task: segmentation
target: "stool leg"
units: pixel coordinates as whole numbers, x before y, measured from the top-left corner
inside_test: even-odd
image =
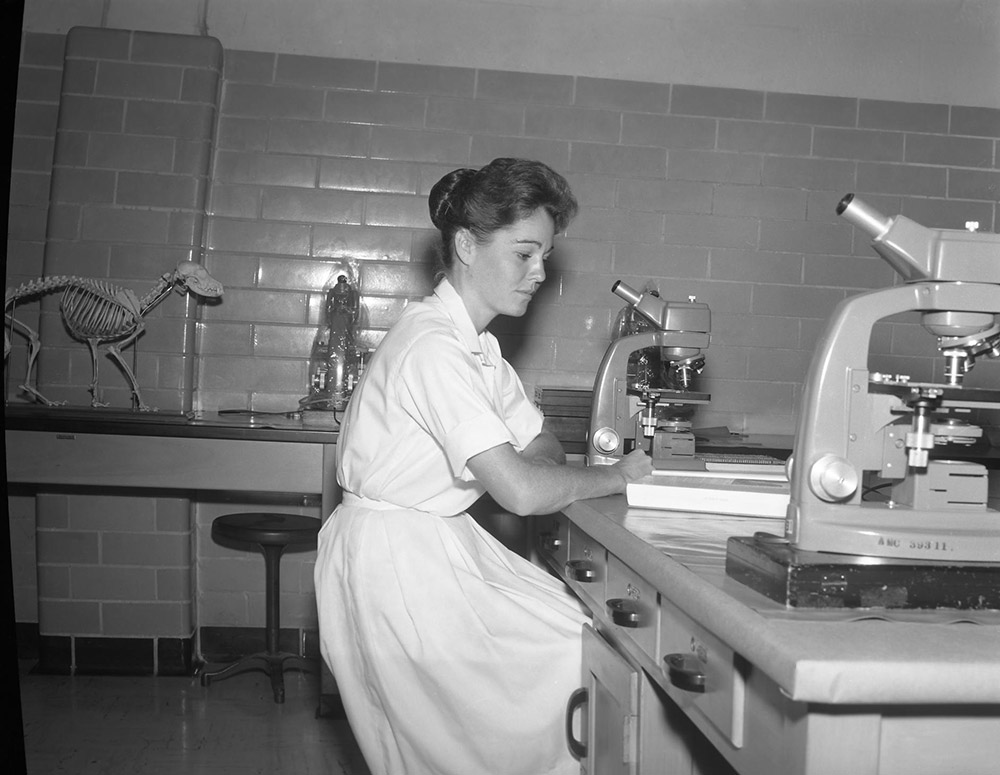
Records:
[[[266,644],[264,652],[248,656],[222,669],[212,672],[206,671],[201,674],[201,684],[207,687],[213,679],[219,680],[250,669],[263,669],[270,677],[275,703],[284,703],[285,696],[283,673],[286,668],[297,669],[304,672],[316,672],[315,667],[302,657],[295,654],[279,652],[280,622],[280,561],[285,547],[281,545],[269,545],[259,544],[265,558],[265,638]]]
[[[279,654],[280,614],[280,577],[279,573],[281,557],[285,546],[267,545],[261,545],[265,560],[265,616],[266,650],[269,655]]]
[[[218,670],[212,671],[204,670],[200,676],[201,685],[205,687],[209,686],[213,680],[221,680],[251,670],[260,669],[270,674],[270,665],[267,654],[258,653],[246,656]]]
[[[266,592],[265,597],[266,617],[265,621],[266,651],[269,658],[267,668],[271,681],[275,703],[284,703],[283,659],[277,658],[279,651],[280,621],[280,560],[285,547],[272,545],[261,545],[265,560],[265,582]]]

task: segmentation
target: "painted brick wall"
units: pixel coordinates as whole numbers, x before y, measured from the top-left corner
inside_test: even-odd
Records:
[[[222,58],[221,46],[216,39],[77,27],[67,34],[51,167],[43,266],[45,276],[66,275],[100,279],[134,290],[141,304],[162,276],[181,261],[200,260],[205,207]],[[136,370],[146,403],[165,409],[189,409],[194,381],[194,323],[198,307],[187,298],[175,301],[172,294],[145,317],[150,326],[139,340]],[[18,306],[42,309],[38,329],[44,345],[38,364],[38,384],[48,399],[89,405],[90,396],[78,386],[89,386],[92,368],[89,350],[69,336],[60,316],[58,294],[49,294],[33,304],[28,300]],[[98,400],[117,406],[131,407],[130,390],[116,367],[102,357]],[[39,153],[45,142],[37,138]]]
[[[190,637],[193,630],[191,579],[192,539],[188,500],[180,498],[153,499],[139,496],[41,494],[36,497],[39,570],[40,623],[42,635],[73,634],[120,636],[152,635]]]
[[[11,171],[5,287],[10,288],[42,275],[54,146],[58,115],[66,36],[49,34],[25,34],[22,39],[17,89]],[[5,394],[9,400],[18,400],[17,386],[23,380],[26,351],[24,338],[15,335],[11,342],[13,349],[5,368]],[[39,304],[18,306],[17,317],[37,331],[39,327]]]
[[[36,563],[36,529],[35,500],[34,495],[7,491],[7,514],[11,540],[11,564],[15,617],[17,623],[36,623],[38,619],[38,593]]]
[[[713,310],[713,337],[702,385],[714,398],[698,422],[757,432],[791,433],[799,390],[816,341],[833,306],[848,295],[895,283],[893,273],[833,210],[842,194],[855,192],[890,216],[901,212],[929,227],[962,228],[966,220],[978,220],[985,231],[997,228],[999,110],[790,94],[229,51],[226,58],[205,263],[228,286],[225,304],[208,309],[201,324],[199,402],[205,409],[231,405],[287,410],[304,391],[308,354],[332,260],[345,255],[361,262],[367,344],[374,346],[408,299],[424,294],[430,284],[435,236],[426,213],[426,193],[441,174],[457,166],[480,165],[501,154],[541,158],[567,175],[583,206],[551,264],[550,278],[526,319],[495,322],[509,356],[529,384],[590,387],[620,303],[608,290],[616,278],[642,288],[649,281],[668,299],[695,295]],[[878,326],[872,368],[928,379],[942,377],[931,339],[905,316]],[[985,363],[973,375],[969,384],[995,384],[1000,364]]]
[[[435,237],[426,212],[426,193],[438,177],[457,166],[478,165],[503,154],[540,158],[567,175],[583,207],[551,263],[549,280],[526,318],[495,323],[507,353],[530,385],[589,387],[621,303],[608,291],[616,278],[640,287],[651,281],[667,299],[695,296],[713,309],[713,336],[702,387],[714,397],[697,422],[753,432],[791,433],[801,382],[826,318],[841,298],[896,282],[890,270],[833,211],[842,194],[853,191],[889,216],[900,212],[929,227],[959,228],[972,219],[985,231],[998,230],[1000,110],[768,92],[296,56],[265,52],[225,51],[212,162],[206,186],[205,264],[227,287],[223,304],[201,309],[194,349],[197,371],[192,393],[177,401],[177,371],[165,382],[151,372],[143,344],[140,381],[166,401],[209,411],[230,407],[288,409],[305,393],[308,351],[319,319],[323,285],[338,257],[361,262],[366,345],[374,346],[408,300],[429,290]],[[66,39],[59,35],[26,34],[22,49],[12,174],[7,286],[45,273],[46,230],[61,230],[79,202],[57,200],[50,208],[50,182],[71,148],[56,150],[60,108],[84,122],[107,120],[97,101],[83,111],[63,78]],[[214,504],[196,506],[198,558],[212,561],[199,602],[199,624],[260,623],[258,593],[262,564],[256,555],[223,556],[206,536]],[[871,367],[925,379],[942,377],[931,339],[905,315],[877,327]],[[183,212],[184,235],[198,219],[191,199],[153,202],[147,197],[179,190],[150,184],[149,158],[139,152],[131,168],[119,168],[115,197],[138,192],[128,206],[138,213]],[[73,376],[55,391],[75,403],[85,402],[89,365],[85,348],[54,335],[44,343],[62,350]],[[308,554],[282,578],[299,597],[285,603],[292,620],[308,627],[311,596]],[[120,274],[137,288],[174,262],[175,255],[151,250],[138,271]],[[998,385],[1000,363],[982,362],[968,379],[971,385]],[[5,389],[14,397],[25,350],[17,341]],[[183,351],[178,337],[170,335],[161,359],[169,365]],[[116,374],[105,366],[116,405],[128,406]],[[164,36],[185,56],[190,44],[183,36]],[[111,101],[131,99],[124,75]],[[110,264],[82,263],[85,270],[111,275]],[[198,193],[172,178],[184,197]]]
[[[667,299],[694,295],[713,309],[713,336],[702,387],[714,397],[699,423],[756,432],[791,432],[800,385],[817,339],[833,306],[846,296],[896,282],[892,272],[833,210],[841,195],[853,191],[890,216],[900,212],[929,227],[959,228],[974,219],[988,232],[997,229],[999,110],[992,109],[517,73],[227,50],[207,205],[205,264],[228,288],[222,305],[202,308],[196,343],[197,376],[190,402],[194,408],[290,408],[305,391],[308,352],[320,315],[322,291],[337,257],[360,261],[367,346],[374,346],[408,300],[430,288],[435,237],[426,214],[426,193],[441,174],[459,165],[479,165],[500,154],[538,157],[567,174],[583,206],[551,264],[550,278],[526,318],[495,323],[510,358],[529,385],[589,387],[620,304],[608,289],[614,280],[655,285]],[[45,202],[59,101],[62,50],[59,36],[29,34],[25,38],[14,163],[8,282],[38,273],[45,232],[63,223],[67,204]],[[876,328],[871,367],[928,380],[942,376],[931,339],[904,316]],[[132,212],[163,215],[141,153],[133,170],[119,170],[117,198],[138,190]],[[180,378],[170,351],[151,358],[140,350],[140,381],[170,402]],[[85,349],[53,334],[73,375],[90,370]],[[181,351],[178,338],[155,323],[143,348]],[[1000,364],[986,361],[971,374],[970,384],[995,384]],[[140,261],[147,275],[172,263],[161,250]],[[182,58],[191,50],[187,36],[154,36],[176,46]],[[68,393],[87,383],[55,369]],[[76,121],[107,119],[93,104]],[[131,87],[119,79],[116,100]],[[197,218],[175,201],[173,210]],[[105,366],[116,389],[121,380]]]
[[[39,632],[44,664],[62,663],[64,667],[94,666],[80,653],[71,654],[65,661],[45,652],[49,643],[67,643],[76,652],[80,638],[130,640],[148,653],[141,661],[154,671],[156,639],[191,640],[195,629],[193,538],[190,502],[185,498],[155,498],[129,494],[38,493],[35,498]]]

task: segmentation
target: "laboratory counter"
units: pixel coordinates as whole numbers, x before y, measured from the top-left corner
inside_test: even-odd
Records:
[[[328,420],[312,422],[300,413],[272,413],[247,410],[224,410],[220,412],[133,411],[113,408],[95,408],[79,406],[62,406],[48,407],[32,404],[7,404],[4,408],[5,430],[54,431],[66,433],[113,433],[123,435],[168,436],[293,441],[330,444],[331,433],[336,434],[338,427],[331,413]]]
[[[221,498],[256,503],[289,502],[318,507],[322,516],[331,514],[342,494],[336,480],[337,417],[327,412],[308,413],[309,416],[242,412],[222,413],[133,412],[121,409],[59,406],[55,407],[10,404],[4,410],[7,482],[12,493],[116,493],[154,497]],[[188,639],[187,619],[190,600],[170,601],[184,609],[176,633],[181,642]],[[154,635],[162,640],[163,633],[152,625],[139,624],[149,628],[129,636],[152,641]],[[103,665],[107,654],[124,639],[103,637],[99,641],[113,645],[101,647],[98,664]],[[62,666],[66,659],[61,651],[41,654],[41,663]],[[334,695],[336,690],[327,670],[322,671],[323,698]],[[190,659],[184,656],[176,670],[190,669]],[[65,627],[56,633],[57,639],[66,639]],[[43,629],[39,633],[45,640],[54,634]],[[40,607],[62,604],[41,600]],[[62,557],[55,557],[56,565],[66,562]],[[40,553],[38,563],[47,561]]]
[[[593,613],[596,632],[635,670],[639,696],[621,702],[649,715],[657,693],[666,693],[739,773],[793,773],[816,775],[960,772],[966,774],[994,772],[1000,745],[1000,610],[790,609],[726,576],[726,538],[761,531],[781,534],[783,520],[630,509],[622,495],[573,503],[562,512],[536,519],[535,533],[538,558],[564,579]],[[662,771],[662,754],[655,741],[670,734],[637,717],[631,728],[639,731],[633,773]],[[588,751],[590,772],[603,772],[600,753]],[[592,681],[602,684],[611,673],[604,667],[590,670]],[[588,651],[600,654],[604,646],[588,646],[585,638],[585,677]],[[641,685],[649,679],[657,691],[643,695]],[[591,688],[599,697],[606,697],[608,689]]]
[[[4,408],[8,484],[35,486],[83,487],[93,486],[181,490],[321,496],[322,514],[329,514],[340,499],[335,473],[336,418],[326,411],[314,417],[246,412],[222,413],[134,412],[125,410],[82,407],[50,407],[10,404]]]

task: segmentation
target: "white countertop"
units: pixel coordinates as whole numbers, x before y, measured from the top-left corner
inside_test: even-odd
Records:
[[[629,509],[623,495],[573,503],[564,512],[577,525],[655,587],[667,599],[771,677],[792,700],[840,704],[1000,704],[1000,611],[849,609],[790,609],[725,576],[725,539],[730,535],[750,535],[771,525],[758,519]],[[772,532],[780,532],[780,521],[771,520]],[[655,523],[658,538],[650,534],[650,525]]]

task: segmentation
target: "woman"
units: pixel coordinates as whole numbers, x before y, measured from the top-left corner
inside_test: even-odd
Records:
[[[578,499],[623,492],[627,483],[651,471],[649,459],[639,450],[612,467],[568,468],[559,440],[542,429],[542,418],[486,327],[498,315],[522,316],[542,280],[555,236],[576,212],[576,202],[564,178],[539,162],[499,158],[480,170],[459,169],[443,177],[429,193],[430,216],[443,238],[443,276],[431,297],[408,306],[376,351],[350,401],[338,443],[338,475],[345,497],[321,531],[315,572],[322,651],[335,676],[353,729],[373,775],[540,775],[578,771],[562,737],[566,698],[580,683],[582,609],[559,581],[501,545],[464,512],[486,491],[505,509],[519,515],[551,513]]]

